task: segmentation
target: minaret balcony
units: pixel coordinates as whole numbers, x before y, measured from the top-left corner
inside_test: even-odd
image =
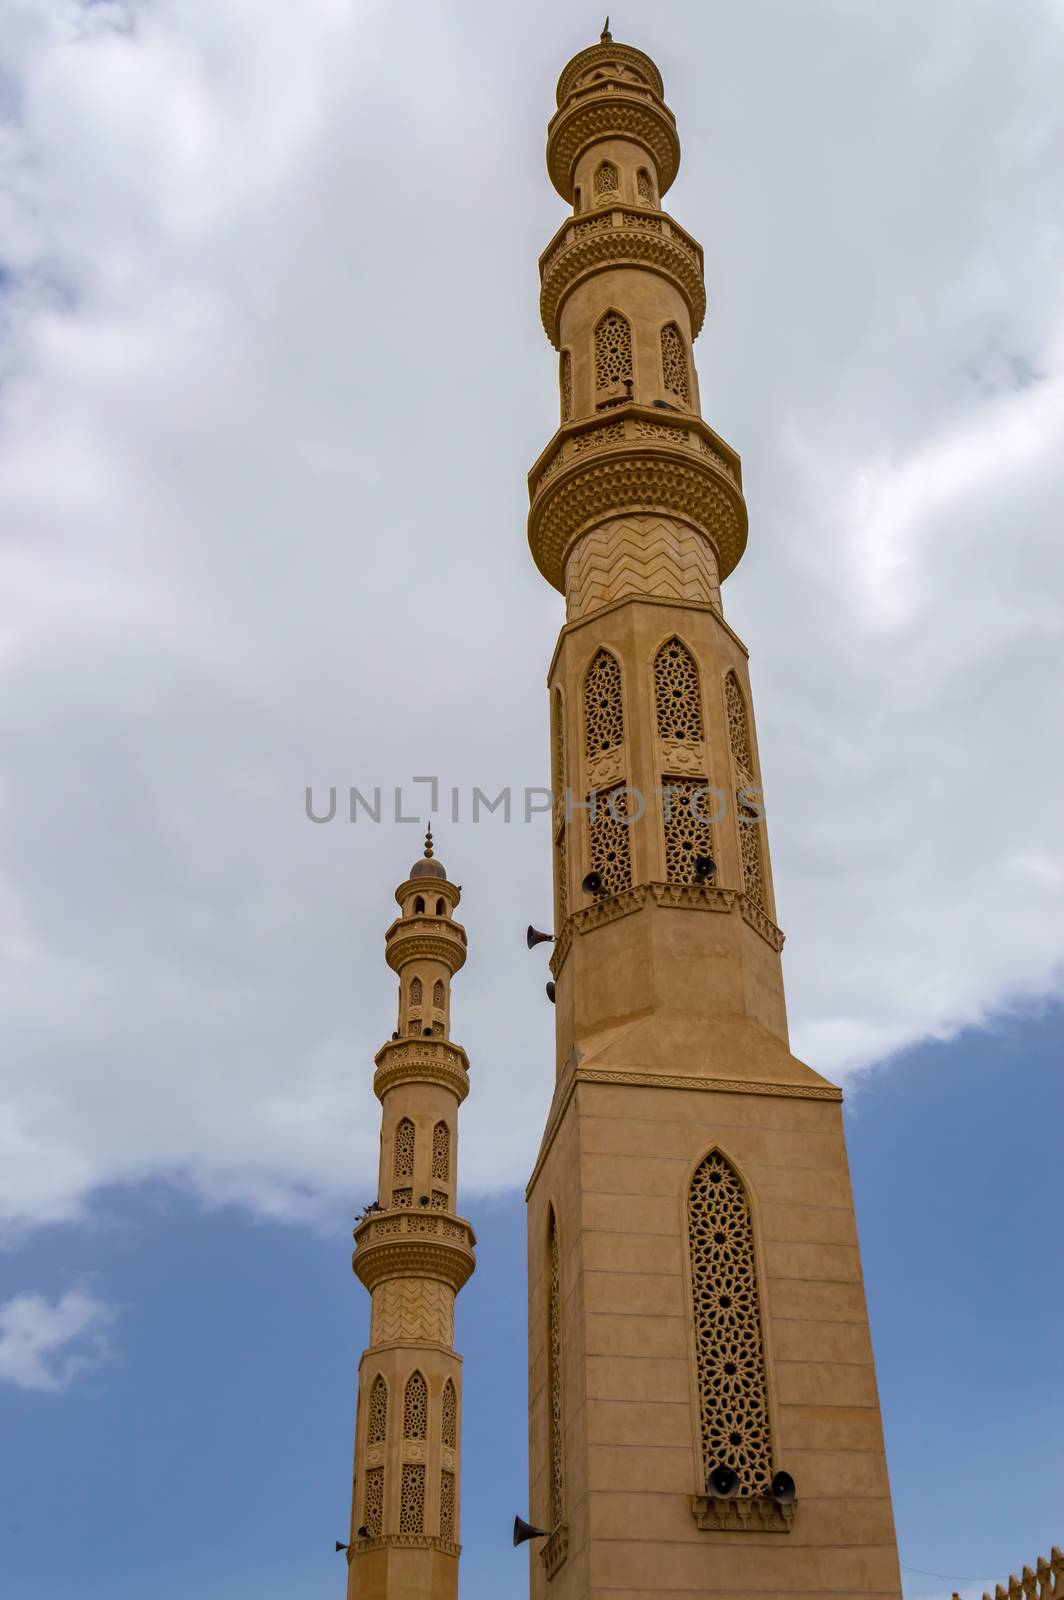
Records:
[[[448,1040],[424,1038],[402,1038],[387,1042],[375,1055],[376,1070],[373,1085],[375,1093],[381,1100],[389,1090],[403,1083],[420,1082],[440,1085],[452,1091],[460,1104],[469,1092],[468,1060],[464,1049]]]
[[[356,1246],[352,1259],[353,1270],[368,1291],[390,1279],[436,1279],[458,1293],[475,1269],[475,1234],[468,1222],[451,1214],[411,1208],[377,1213],[361,1222],[354,1231]]]
[[[735,568],[745,549],[748,526],[738,455],[695,414],[623,402],[604,417],[567,425],[560,430],[529,473],[530,510],[527,535],[535,563],[548,582],[565,593],[565,561],[578,538],[607,519],[649,514],[674,516],[699,530],[715,549],[722,580]]]
[[[587,147],[609,138],[626,138],[644,147],[655,161],[661,194],[671,186],[679,166],[680,146],[673,114],[651,89],[627,82],[599,80],[572,94],[567,104],[555,114],[548,127],[547,166],[552,183],[560,195],[570,203],[573,198],[573,173],[578,158]]]
[[[567,220],[540,257],[541,292],[540,307],[544,329],[554,348],[560,348],[560,312],[567,297],[577,285],[598,272],[617,267],[634,267],[655,272],[675,286],[684,297],[691,319],[691,336],[697,338],[707,310],[702,247],[665,212],[613,205]]]
[[[465,964],[467,943],[464,927],[445,917],[420,914],[396,919],[387,930],[385,936],[385,959],[393,971],[399,972],[406,963],[416,959],[439,961],[450,969],[452,976]]]

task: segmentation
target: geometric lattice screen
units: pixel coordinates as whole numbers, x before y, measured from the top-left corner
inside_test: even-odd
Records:
[[[740,1477],[739,1495],[765,1494],[773,1476],[762,1329],[751,1214],[742,1182],[729,1161],[718,1151],[712,1151],[696,1169],[689,1192],[689,1233],[704,1481],[716,1465],[730,1466]]]

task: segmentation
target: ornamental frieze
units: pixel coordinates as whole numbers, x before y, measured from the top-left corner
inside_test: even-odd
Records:
[[[615,86],[611,89],[590,88],[585,99],[579,98],[556,114],[549,125],[547,155],[548,172],[557,191],[571,204],[573,197],[573,171],[577,158],[588,145],[598,140],[614,137],[630,139],[644,146],[653,157],[657,169],[659,192],[664,194],[673,182],[679,164],[680,150],[673,114],[647,90],[641,92],[633,86]]]
[[[555,349],[560,345],[559,317],[562,305],[573,288],[593,274],[612,267],[629,266],[650,270],[672,282],[683,296],[691,316],[692,338],[697,337],[705,318],[706,296],[700,251],[668,220],[652,214],[617,211],[606,213],[601,224],[595,219],[594,231],[583,232],[581,223],[566,225],[561,242],[549,249],[541,262],[542,279],[540,304],[544,330]]]

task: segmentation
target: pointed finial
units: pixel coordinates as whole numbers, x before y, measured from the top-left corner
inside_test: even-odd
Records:
[[[601,42],[612,42],[612,35],[609,30],[609,17],[607,14],[600,38]]]
[[[424,859],[433,859],[433,840],[430,825],[425,837]]]

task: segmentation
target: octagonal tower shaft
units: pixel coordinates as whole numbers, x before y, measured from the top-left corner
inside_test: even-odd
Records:
[[[679,164],[679,143],[658,70],[644,53],[604,37],[563,69],[548,134],[547,171],[572,210],[540,259],[542,322],[559,358],[560,425],[529,475],[529,545],[540,572],[565,596],[566,618],[549,671],[552,740],[557,1082],[540,1152],[528,1188],[530,1332],[530,1517],[551,1534],[532,1559],[532,1596],[584,1600],[843,1594],[898,1599],[900,1587],[881,1427],[837,1088],[789,1053],[776,915],[746,649],[723,615],[721,584],[744,553],[748,524],[738,455],[703,421],[693,349],[706,309],[701,246],[661,205]]]
[[[450,984],[466,957],[466,931],[453,918],[461,894],[434,856],[430,834],[424,855],[395,893],[401,913],[386,932],[386,960],[399,979],[398,1019],[392,1038],[377,1054],[374,1088],[383,1108],[378,1193],[355,1229],[354,1271],[372,1296],[370,1343],[360,1362],[348,1586],[348,1600],[456,1600],[459,1554],[461,1361],[454,1349],[454,1298],[474,1269],[474,1231],[457,1213],[457,1114],[468,1091],[466,1052],[450,1038]]]

